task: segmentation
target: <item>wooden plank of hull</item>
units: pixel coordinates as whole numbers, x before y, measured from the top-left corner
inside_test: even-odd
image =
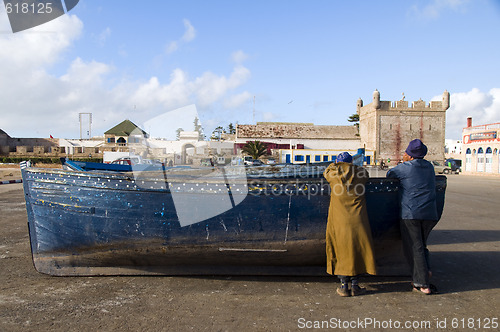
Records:
[[[211,192],[204,191],[199,181],[184,177],[184,181],[171,182],[167,185],[156,178],[147,179],[140,187],[130,175],[121,174],[25,169],[23,176],[33,261],[37,271],[53,275],[82,275],[161,274],[169,275],[216,274],[232,274],[325,275],[325,231],[329,201],[329,187],[324,179],[317,177],[285,179],[250,179],[244,183],[232,183],[233,188],[246,186],[246,195],[240,204],[216,216],[195,224],[181,227],[176,212],[176,208],[197,208],[196,204],[182,207],[174,206],[171,193],[191,195],[188,202],[198,195],[219,195],[213,188],[215,181],[203,188],[211,188]],[[379,273],[383,275],[400,275],[409,273],[402,256],[398,220],[398,184],[396,180],[370,179],[366,193]],[[438,197],[443,210],[446,177],[438,177]]]

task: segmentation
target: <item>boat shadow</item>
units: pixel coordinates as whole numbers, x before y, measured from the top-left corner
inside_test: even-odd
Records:
[[[431,253],[431,257],[433,276],[430,282],[437,286],[440,295],[483,290],[491,290],[500,289],[500,251],[438,251]],[[183,276],[189,278],[240,281],[244,282],[309,283],[320,283],[329,288],[338,283],[338,279],[325,273],[313,276],[246,276],[242,275],[234,276]],[[411,277],[407,275],[400,276],[364,276],[360,278],[360,284],[365,285],[368,291],[366,295],[385,293],[402,293],[411,291]]]

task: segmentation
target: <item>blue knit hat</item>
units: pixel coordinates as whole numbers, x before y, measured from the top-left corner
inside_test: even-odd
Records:
[[[342,162],[351,163],[353,158],[352,157],[348,152],[341,152],[337,157],[337,162]]]
[[[405,151],[409,156],[414,158],[415,159],[423,159],[425,155],[426,155],[428,150],[425,144],[419,139],[413,139],[409,144],[406,150]]]

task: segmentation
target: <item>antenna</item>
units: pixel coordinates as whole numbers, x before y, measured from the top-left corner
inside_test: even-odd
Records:
[[[87,139],[89,139],[92,137],[91,132],[92,117],[92,113],[79,113],[80,134],[80,140],[83,139],[82,130],[83,127],[83,123],[86,119],[88,122],[88,128],[87,135]]]

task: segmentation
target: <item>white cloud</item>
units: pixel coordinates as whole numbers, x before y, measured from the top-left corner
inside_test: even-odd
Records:
[[[0,110],[2,117],[1,128],[11,135],[17,137],[45,137],[49,136],[75,138],[79,136],[78,112],[93,112],[92,134],[101,134],[106,130],[127,118],[140,124],[164,112],[191,104],[196,104],[201,112],[216,108],[224,111],[224,107],[234,107],[248,99],[248,93],[233,94],[235,90],[247,82],[251,75],[249,69],[237,64],[228,75],[206,72],[198,77],[189,78],[189,73],[180,68],[173,70],[167,80],[157,77],[151,77],[144,80],[121,79],[119,70],[108,64],[96,61],[91,61],[78,57],[58,76],[49,73],[48,69],[59,61],[65,52],[80,35],[83,29],[83,23],[75,16],[65,15],[55,20],[37,28],[14,34],[0,34]],[[0,26],[5,26],[6,17],[0,16]],[[186,36],[194,37],[194,32],[188,27]]]
[[[97,37],[97,41],[101,47],[102,46],[103,46],[108,38],[111,36],[111,29],[108,27],[100,33]]]
[[[455,11],[464,9],[469,0],[432,0],[427,5],[423,6],[415,5],[411,7],[410,12],[414,16],[426,19],[435,19],[439,18],[442,13],[447,10],[451,10]]]
[[[166,54],[170,54],[178,50],[181,44],[190,42],[194,39],[196,35],[196,31],[195,29],[191,24],[189,20],[185,19],[184,18],[183,23],[185,27],[185,31],[182,37],[178,40],[169,42],[165,48],[165,50]]]
[[[452,93],[450,97],[450,107],[447,111],[446,128],[446,138],[456,139],[460,139],[462,135],[462,130],[466,125],[466,120],[470,115],[473,119],[473,125],[487,124],[491,123],[500,122],[500,88],[495,88],[491,89],[487,92],[483,92],[474,87],[471,91],[466,92]],[[439,95],[435,100],[441,100]]]
[[[186,29],[184,34],[181,39],[181,40],[185,42],[189,42],[193,40],[194,39],[196,35],[196,31],[192,25],[191,24],[189,20],[185,19],[183,21],[185,28]]]
[[[197,96],[198,102],[200,106],[206,106],[217,101],[223,97],[225,93],[238,87],[245,83],[250,77],[250,71],[246,68],[242,66],[236,66],[229,77],[222,76],[218,76],[213,73],[209,72],[204,73],[201,77],[195,79],[192,84]]]
[[[170,54],[176,51],[177,51],[178,47],[178,43],[176,41],[172,41],[166,46],[165,51],[168,54]]]
[[[227,109],[234,109],[238,108],[249,101],[250,100],[252,96],[249,92],[245,91],[245,92],[235,95],[229,97],[224,99],[223,102],[223,106]]]
[[[65,83],[69,84],[74,87],[80,87],[87,88],[98,85],[102,84],[102,77],[107,74],[111,71],[111,67],[105,64],[94,61],[89,63],[85,63],[81,58],[76,58],[71,64],[66,75],[61,76],[60,80]]]
[[[248,57],[249,56],[242,51],[243,50],[239,50],[237,51],[232,53],[231,57],[233,62],[237,64],[240,64],[244,62]]]
[[[37,68],[55,63],[60,57],[62,51],[68,48],[80,35],[83,28],[82,22],[75,15],[64,15],[56,19],[40,26],[14,34],[10,33],[0,34],[0,62],[2,66],[1,70],[8,68],[13,71],[21,69],[24,70]],[[8,23],[7,15],[0,15],[0,26],[4,27],[6,20]]]

